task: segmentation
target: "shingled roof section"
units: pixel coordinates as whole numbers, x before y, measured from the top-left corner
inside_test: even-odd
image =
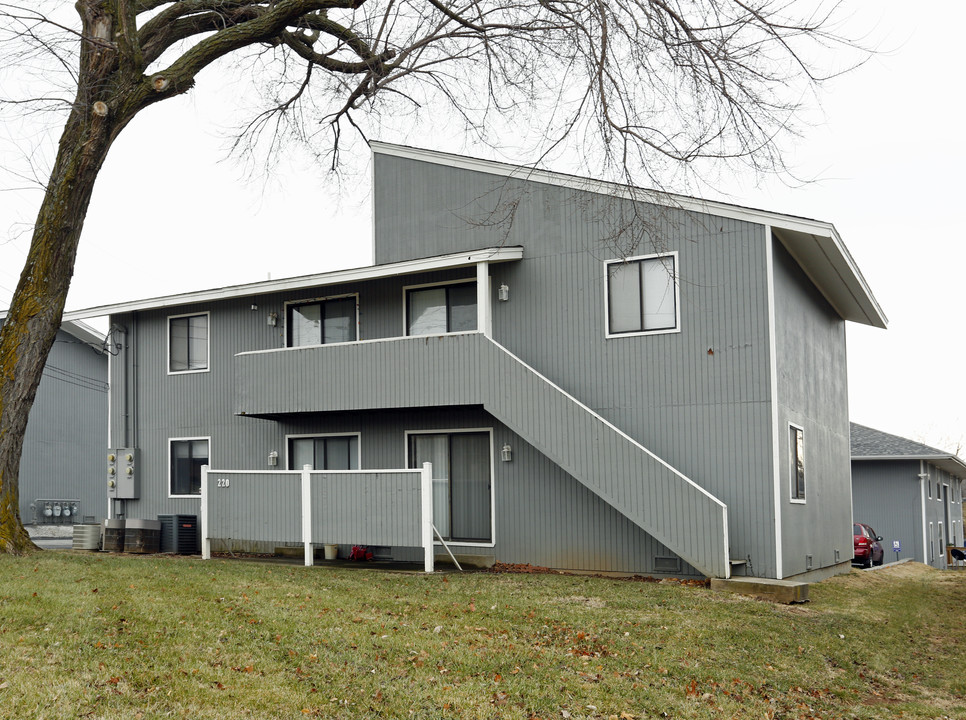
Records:
[[[904,438],[867,427],[853,422],[850,426],[850,438],[851,454],[853,458],[870,457],[894,457],[923,458],[954,457],[951,453]]]

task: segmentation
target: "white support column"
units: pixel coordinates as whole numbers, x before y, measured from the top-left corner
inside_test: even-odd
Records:
[[[478,319],[478,330],[488,337],[492,336],[492,296],[490,292],[490,279],[488,271],[488,262],[479,262],[476,267],[477,273],[477,297]]]
[[[421,534],[424,551],[424,566],[425,572],[430,573],[434,572],[433,517],[432,478],[432,463],[427,462],[423,464],[421,472],[421,517],[422,521]]]
[[[919,484],[921,508],[922,540],[922,557],[921,561],[925,564],[929,566],[928,547],[929,540],[928,533],[926,505],[927,491],[926,482],[931,480],[926,471],[925,461],[920,460]]]
[[[208,485],[209,465],[203,465],[201,472],[201,491],[200,514],[199,520],[201,536],[202,558],[208,561],[211,557],[211,544],[208,535],[209,524],[208,519]]]
[[[312,545],[312,524],[311,501],[311,465],[304,465],[301,474],[301,511],[302,533],[304,548],[304,563],[307,567],[313,565],[314,555]]]

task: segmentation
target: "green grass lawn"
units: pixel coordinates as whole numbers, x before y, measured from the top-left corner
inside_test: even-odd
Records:
[[[559,575],[471,574],[424,575],[227,560],[46,551],[26,558],[0,557],[0,718],[304,717],[369,718],[966,718],[966,636],[961,609],[966,593],[966,572],[940,572],[911,563],[877,572],[856,572],[812,586],[808,605],[781,606],[693,586]]]

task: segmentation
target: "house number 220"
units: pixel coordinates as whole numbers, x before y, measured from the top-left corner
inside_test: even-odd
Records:
[[[227,478],[217,478],[216,481],[216,487],[221,488],[228,488],[230,485],[230,480]]]

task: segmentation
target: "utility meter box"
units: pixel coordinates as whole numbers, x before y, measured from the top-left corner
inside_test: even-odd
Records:
[[[138,451],[134,448],[117,448],[108,450],[107,461],[108,459],[107,475],[108,497],[114,499],[139,499],[140,483],[138,464]]]

